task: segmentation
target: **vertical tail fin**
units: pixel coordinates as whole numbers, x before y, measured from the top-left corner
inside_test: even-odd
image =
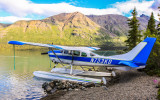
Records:
[[[108,56],[114,59],[120,59],[124,61],[132,61],[137,63],[146,64],[148,58],[155,42],[156,40],[156,38],[147,37],[144,41],[141,42],[135,47],[130,51],[127,53],[119,55],[112,56]],[[132,66],[128,64],[128,62],[125,62],[125,65]],[[137,67],[133,65],[133,64],[131,65],[135,67]],[[123,61],[119,62],[122,63],[122,62]]]
[[[144,47],[137,55],[133,60],[134,61],[140,63],[144,63],[144,65],[147,61],[151,51],[155,42],[156,42],[156,38],[147,37],[147,38],[142,42],[147,43]]]

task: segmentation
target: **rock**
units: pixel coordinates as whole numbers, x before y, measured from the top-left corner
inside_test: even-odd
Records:
[[[53,82],[50,82],[49,85],[51,88],[55,88],[53,87],[55,86]]]
[[[91,82],[87,82],[89,83],[86,83],[86,87],[95,87],[95,83]]]
[[[83,90],[87,89],[83,86],[80,88]]]
[[[60,90],[61,90],[61,86],[57,86],[57,89]]]
[[[91,82],[87,83],[79,82],[70,81],[60,80],[53,80],[52,82],[48,83],[45,82],[42,86],[42,87],[46,93],[51,94],[49,93],[53,93],[57,90],[65,90],[63,91],[68,90],[70,91],[73,90],[73,89],[77,91],[77,90],[82,89],[80,90],[85,90],[87,88],[96,87],[94,86],[100,87],[102,85],[97,83],[96,86],[95,83]]]
[[[60,83],[55,83],[56,86],[60,85],[58,84]]]
[[[51,92],[52,94],[57,91],[57,88],[55,88],[51,90]]]
[[[47,87],[46,86],[49,84],[46,82],[42,84],[42,87],[43,89]]]
[[[82,86],[82,82],[80,82],[76,83],[80,86]]]
[[[67,89],[70,91],[73,89],[71,88]]]
[[[75,91],[78,91],[80,89],[75,89]]]
[[[100,87],[101,85],[102,84],[96,83],[95,82],[95,87]]]
[[[45,90],[49,95],[51,92],[52,88],[48,85],[47,85]]]
[[[67,89],[62,90],[65,91],[67,91]]]

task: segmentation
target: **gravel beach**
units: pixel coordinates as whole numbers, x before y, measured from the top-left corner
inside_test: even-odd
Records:
[[[137,70],[133,70],[131,71],[126,71],[128,72],[122,71],[120,71],[116,72],[120,75],[119,77],[119,81],[116,83],[108,87],[107,89],[103,87],[98,87],[90,88],[85,90],[81,90],[65,91],[61,91],[51,95],[49,95],[41,99],[42,100],[156,100],[158,88],[155,88],[156,85],[154,84],[153,80],[157,79],[158,80],[160,81],[160,79],[159,77],[151,76],[146,75],[144,72],[138,72]]]

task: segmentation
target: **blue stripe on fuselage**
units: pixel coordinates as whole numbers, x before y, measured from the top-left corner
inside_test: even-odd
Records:
[[[107,64],[118,65],[122,65],[118,63],[121,61],[124,61],[122,60],[111,59],[101,58],[95,58],[91,57],[93,58],[87,57],[81,57],[75,56],[72,58],[72,56],[62,55],[56,55],[61,59],[71,60],[74,59],[72,60],[78,61],[87,62],[101,64]],[[137,63],[135,62],[133,63],[139,66],[146,65],[142,63]],[[59,54],[59,53],[63,54],[59,51],[61,50],[54,50],[54,52]],[[56,56],[55,55],[49,55],[49,57],[53,57],[56,58]],[[52,53],[53,54],[53,52],[52,51],[48,51],[48,53]],[[125,65],[124,65],[122,66],[127,66]]]
[[[74,56],[73,59],[73,60],[78,61],[87,62],[101,64],[113,64],[117,65],[118,64],[120,60],[104,59],[102,58],[97,58],[83,57],[78,57]],[[72,60],[72,56],[56,55],[61,59]],[[56,56],[54,55],[49,55],[49,57],[53,57],[56,58]]]
[[[60,50],[53,50],[55,54],[56,53],[61,53]],[[54,53],[52,51],[48,51],[48,53]]]

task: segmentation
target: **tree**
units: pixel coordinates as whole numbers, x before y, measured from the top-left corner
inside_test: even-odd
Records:
[[[151,53],[147,62],[147,64],[145,70],[148,74],[152,75],[156,74],[156,75],[160,76],[160,61],[159,63],[160,55],[160,34],[158,34],[159,32],[158,33],[159,29],[159,23],[156,30],[155,20],[152,12],[149,22],[148,20],[148,22],[147,31],[146,29],[147,35],[147,36],[152,37],[158,38],[157,39],[155,43]]]
[[[141,35],[139,29],[138,31],[139,26],[139,22],[138,24],[139,20],[138,22],[136,15],[137,17],[137,12],[135,7],[134,10],[132,12],[132,18],[128,20],[128,25],[130,29],[128,32],[129,33],[128,38],[125,42],[126,42],[126,47],[127,45],[129,50],[130,50],[138,44],[141,40]]]
[[[160,21],[157,26],[157,34],[160,35]]]
[[[154,16],[152,11],[150,18],[148,22],[147,29],[149,29],[151,35],[152,34],[156,34],[157,32],[156,28],[154,27],[156,27],[155,22]]]
[[[152,11],[149,21],[148,22],[148,23],[146,31],[144,34],[145,39],[147,36],[150,37],[150,35],[155,34],[157,34],[157,29],[156,28],[154,16]]]

